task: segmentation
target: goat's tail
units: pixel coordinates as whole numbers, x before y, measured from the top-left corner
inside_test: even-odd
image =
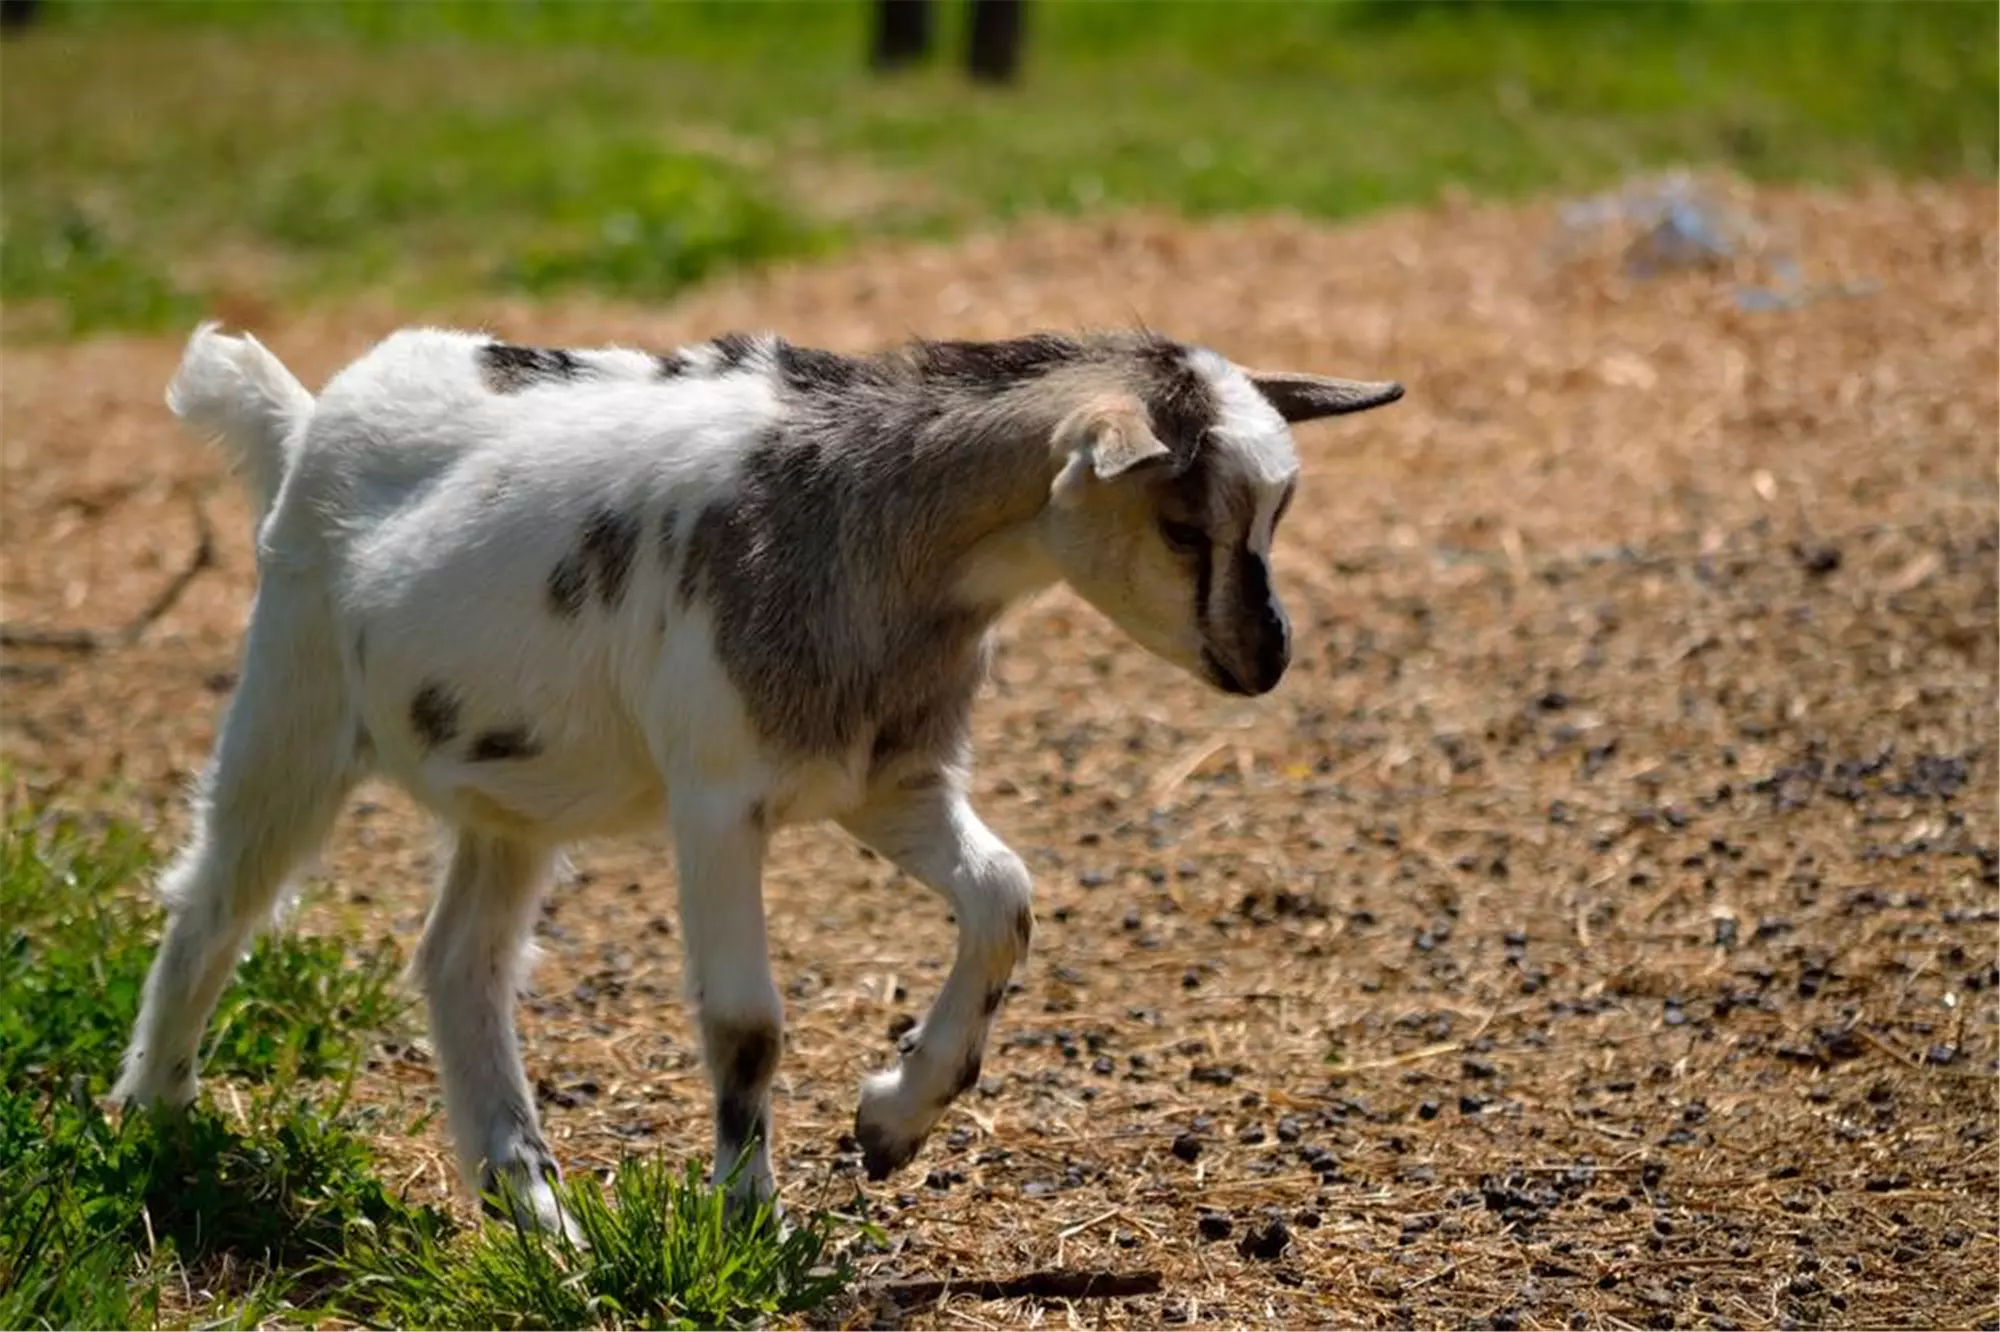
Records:
[[[210,320],[198,326],[190,339],[179,368],[165,395],[170,410],[192,429],[221,442],[250,497],[259,528],[272,505],[288,465],[287,443],[314,412],[315,400],[306,388],[277,358],[250,335],[232,336],[217,333],[218,324]]]

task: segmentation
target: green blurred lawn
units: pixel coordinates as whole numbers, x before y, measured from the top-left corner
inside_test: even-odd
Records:
[[[1758,177],[1847,181],[1872,172],[1992,176],[1996,151],[1996,7],[1989,2],[1781,3],[1776,0],[1628,0],[1624,3],[1440,3],[1435,0],[1030,0],[1025,79],[1010,91],[969,86],[955,68],[964,6],[940,0],[941,48],[932,69],[883,81],[864,67],[869,7],[860,0],[676,0],[653,4],[587,0],[209,0],[205,3],[48,0],[41,24],[0,46],[0,290],[14,336],[179,324],[226,283],[293,300],[375,284],[413,301],[496,288],[538,293],[577,288],[654,300],[723,267],[824,250],[866,235],[948,232],[1026,211],[1158,204],[1196,215],[1280,208],[1326,217],[1430,198],[1453,185],[1481,194],[1588,188],[1663,163],[1723,164]]]

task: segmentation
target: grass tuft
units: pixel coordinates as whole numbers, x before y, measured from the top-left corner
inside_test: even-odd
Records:
[[[61,1086],[80,1076],[94,1094],[107,1090],[129,1031],[157,939],[162,912],[135,889],[149,877],[153,859],[135,829],[116,823],[93,829],[81,820],[55,818],[16,821],[0,849],[0,1084]],[[346,941],[275,933],[260,937],[225,993],[208,1033],[204,1075],[258,1079],[323,1078],[337,1073],[355,1059],[362,1038],[395,1022],[410,1003],[393,985],[400,964],[392,942],[357,951]]]
[[[847,1268],[831,1261],[823,1218],[783,1232],[767,1212],[735,1222],[692,1164],[681,1174],[662,1163],[628,1163],[606,1189],[583,1176],[561,1190],[588,1243],[582,1251],[495,1224],[464,1233],[442,1209],[413,1205],[384,1185],[363,1132],[367,1111],[348,1111],[345,1096],[365,1038],[398,1015],[394,950],[385,944],[356,958],[343,940],[268,935],[235,974],[212,1029],[207,1085],[232,1085],[232,1115],[206,1100],[182,1113],[116,1113],[101,1103],[135,1013],[160,914],[133,891],[153,863],[141,836],[123,824],[56,817],[15,818],[0,851],[0,1167],[0,1328],[155,1327],[162,1318],[162,1291],[222,1290],[195,1309],[203,1325],[339,1322],[440,1327],[737,1327],[816,1309],[847,1284]]]
[[[491,1224],[453,1244],[415,1231],[365,1233],[355,1238],[342,1265],[369,1317],[394,1325],[442,1328],[730,1328],[757,1325],[775,1317],[812,1313],[847,1286],[852,1273],[830,1255],[830,1233],[818,1216],[785,1228],[766,1207],[744,1217],[729,1216],[722,1191],[708,1186],[696,1162],[677,1171],[665,1161],[636,1159],[621,1164],[607,1190],[591,1175],[574,1176],[557,1189],[584,1239],[581,1249],[562,1237],[545,1237],[504,1224]]]

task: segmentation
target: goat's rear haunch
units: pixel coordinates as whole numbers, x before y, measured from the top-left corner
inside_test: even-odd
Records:
[[[1147,333],[917,344],[858,358],[737,334],[663,355],[619,348],[558,352],[437,329],[399,331],[336,376],[316,400],[264,347],[205,325],[195,332],[166,400],[183,422],[226,446],[254,501],[259,578],[239,680],[198,790],[193,832],[160,883],[170,918],[114,1095],[136,1104],[190,1102],[202,1029],[244,946],[363,775],[386,775],[449,824],[456,843],[413,965],[424,986],[451,1130],[469,1185],[512,1199],[518,1220],[567,1227],[515,1036],[513,1002],[532,922],[562,845],[588,836],[669,829],[677,852],[686,967],[715,1096],[716,1168],[739,1202],[772,1195],[770,1085],[782,1051],[783,1009],[767,956],[760,874],[770,836],[781,825],[829,818],[949,901],[959,930],[955,962],[929,1013],[902,1041],[898,1066],[864,1080],[854,1129],[871,1179],[907,1163],[951,1100],[976,1081],[992,1020],[1033,933],[1030,874],[968,804],[969,713],[995,620],[1013,602],[1063,581],[1149,651],[1227,692],[1259,695],[1277,686],[1289,662],[1289,626],[1270,579],[1269,551],[1299,474],[1288,424],[1393,403],[1399,385],[1245,371],[1214,352]]]

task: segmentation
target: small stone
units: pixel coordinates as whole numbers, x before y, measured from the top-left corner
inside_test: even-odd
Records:
[[[1295,1143],[1302,1137],[1303,1127],[1298,1119],[1294,1116],[1287,1115],[1280,1118],[1276,1127],[1276,1136],[1280,1142]]]
[[[1283,1219],[1272,1218],[1265,1225],[1251,1227],[1238,1243],[1238,1251],[1243,1257],[1265,1261],[1273,1261],[1281,1256],[1292,1240],[1290,1232]]]
[[[1436,1119],[1440,1112],[1440,1104],[1433,1100],[1425,1100],[1417,1107],[1417,1114],[1420,1119],[1427,1121]]]
[[[1192,1163],[1198,1160],[1202,1152],[1202,1143],[1193,1133],[1181,1133],[1172,1141],[1171,1150],[1173,1155],[1185,1162]]]
[[[1232,1232],[1234,1224],[1227,1215],[1208,1211],[1200,1216],[1197,1223],[1197,1231],[1204,1240],[1212,1242],[1227,1239]]]

